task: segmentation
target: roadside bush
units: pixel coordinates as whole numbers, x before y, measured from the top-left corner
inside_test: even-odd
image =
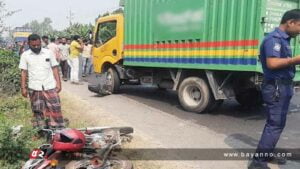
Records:
[[[30,128],[28,127],[23,127],[19,134],[14,133],[10,125],[6,124],[5,125],[1,125],[0,130],[0,158],[2,161],[3,165],[8,166],[14,168],[14,166],[19,169],[21,165],[24,160],[27,160],[33,144],[31,140],[34,134]]]
[[[11,97],[0,98],[0,163],[1,169],[16,169],[21,167],[24,161],[28,159],[30,151],[34,148],[36,148],[41,144],[42,140],[31,140],[37,132],[33,130],[31,124],[31,120],[32,114],[30,110],[30,105],[28,101],[24,99],[19,95]],[[22,126],[17,130],[12,127],[19,128],[15,126]]]
[[[30,151],[34,148],[36,148],[40,145],[43,140],[31,140],[37,132],[32,129],[31,123],[31,119],[32,115],[29,102],[23,98],[18,94],[20,90],[20,70],[18,69],[19,59],[13,52],[5,50],[0,50],[0,169],[20,169],[24,161],[28,159]],[[20,126],[16,128],[15,126]]]
[[[11,51],[4,50],[0,50],[0,93],[3,95],[13,95],[19,92],[20,90],[20,71],[18,68],[19,58]]]

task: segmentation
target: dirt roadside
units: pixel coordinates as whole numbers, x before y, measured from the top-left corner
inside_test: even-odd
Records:
[[[103,110],[99,107],[91,105],[86,101],[78,98],[75,96],[67,92],[63,92],[61,95],[63,113],[65,117],[67,117],[70,121],[70,127],[75,128],[85,127],[108,126],[131,126],[125,122],[121,119],[113,115],[108,112]],[[162,146],[153,139],[139,131],[135,130],[133,136],[133,138],[130,143],[124,144],[123,148],[133,149],[134,148],[162,148]],[[133,161],[135,169],[180,169],[185,168],[183,163],[178,162],[154,161]],[[129,154],[126,156],[136,158],[134,157],[141,158],[142,154],[136,153],[134,154]]]
[[[68,90],[64,90],[61,94],[63,112],[64,116],[70,119],[70,127],[78,127],[111,126],[133,126],[108,110],[94,104],[90,104],[89,99],[83,99],[76,94]],[[247,164],[242,161],[133,161],[135,169],[197,169],[238,169],[247,168]],[[145,131],[140,131],[135,128],[132,141],[123,146],[125,148],[132,149],[130,148],[136,149],[140,148],[145,149],[150,148],[164,148],[163,144],[156,140],[160,140],[149,136]],[[135,159],[137,158],[142,159],[145,155],[140,152],[136,153],[128,154],[128,157]],[[272,165],[271,168],[273,169],[277,169],[277,166]]]

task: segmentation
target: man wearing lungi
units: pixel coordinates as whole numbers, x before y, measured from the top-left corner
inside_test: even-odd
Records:
[[[36,34],[33,34],[28,37],[28,42],[30,50],[28,50],[21,55],[19,67],[21,70],[21,87],[22,95],[26,98],[29,96],[33,113],[33,118],[32,120],[34,128],[42,129],[47,128],[60,128],[64,127],[64,122],[61,111],[61,107],[59,95],[58,93],[61,91],[61,84],[58,67],[59,65],[53,53],[49,49],[41,48],[41,40],[40,36]]]

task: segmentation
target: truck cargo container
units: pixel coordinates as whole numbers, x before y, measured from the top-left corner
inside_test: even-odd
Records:
[[[199,112],[211,111],[218,107],[225,99],[234,98],[241,104],[247,106],[256,106],[262,104],[260,88],[263,74],[259,57],[259,48],[263,37],[279,25],[282,16],[287,10],[299,8],[300,0],[124,0],[124,14],[117,14],[99,18],[95,26],[93,51],[95,76],[89,87],[90,91],[99,92],[101,87],[99,77],[104,75],[111,86],[111,93],[116,92],[120,86],[126,84],[155,85],[162,89],[171,89],[177,91],[179,100],[183,108],[188,111]],[[291,42],[294,55],[300,54],[299,38]],[[297,67],[295,82],[300,81],[299,67]]]

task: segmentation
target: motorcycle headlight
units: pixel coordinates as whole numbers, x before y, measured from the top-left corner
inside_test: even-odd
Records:
[[[58,160],[51,160],[50,164],[52,168],[53,167],[56,167],[58,164]]]

